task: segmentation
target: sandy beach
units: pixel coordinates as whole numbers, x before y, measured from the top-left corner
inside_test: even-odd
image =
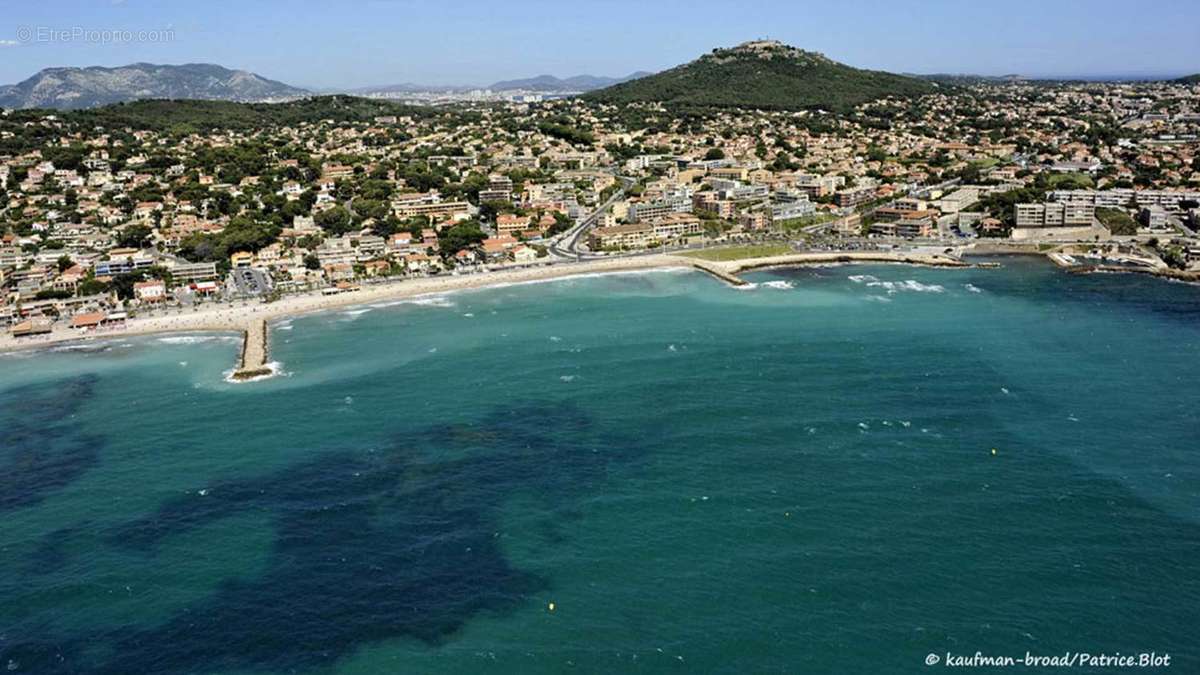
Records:
[[[225,303],[202,305],[194,309],[184,309],[169,315],[128,319],[125,327],[82,333],[65,325],[57,325],[52,333],[36,337],[16,339],[7,333],[0,337],[0,351],[38,349],[66,342],[94,340],[162,333],[217,332],[244,332],[253,320],[262,319],[269,321],[365,303],[407,298],[503,284],[545,280],[587,274],[692,266],[688,259],[663,255],[569,263],[455,276],[451,275],[411,279],[363,286],[357,290],[331,295],[313,293],[290,296],[268,303],[253,303],[231,307]]]
[[[83,333],[62,324],[48,335],[17,339],[8,334],[0,335],[0,352],[38,349],[62,343],[164,333],[219,332],[245,332],[252,323],[261,320],[269,321],[367,303],[399,299],[507,284],[549,280],[573,276],[657,269],[688,268],[706,272],[728,283],[740,283],[736,276],[739,271],[789,265],[880,262],[941,266],[965,266],[962,261],[952,257],[928,254],[880,252],[815,252],[723,262],[714,262],[673,255],[657,255],[626,257],[477,273],[409,279],[363,286],[357,290],[331,295],[313,293],[291,296],[269,303],[254,302],[233,307],[223,303],[183,310],[164,316],[130,318],[124,327]]]

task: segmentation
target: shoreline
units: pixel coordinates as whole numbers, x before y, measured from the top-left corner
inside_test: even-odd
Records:
[[[462,275],[429,277],[365,286],[358,290],[329,295],[311,293],[287,297],[271,303],[213,307],[175,315],[130,319],[124,328],[79,334],[66,327],[58,327],[49,335],[19,340],[7,334],[0,337],[0,353],[34,351],[63,345],[158,334],[226,333],[241,335],[244,342],[236,369],[245,367],[244,351],[248,330],[262,322],[269,327],[272,322],[326,311],[378,302],[410,299],[452,292],[550,281],[586,275],[680,269],[702,272],[732,286],[746,285],[737,275],[742,272],[792,266],[842,264],[902,264],[933,267],[972,267],[971,263],[943,254],[850,251],[846,252],[816,252],[728,261],[711,261],[669,254],[584,261]],[[254,367],[269,360],[264,348],[262,355],[255,354]]]
[[[230,333],[244,336],[252,323],[261,320],[270,323],[283,319],[381,301],[399,300],[463,290],[480,289],[507,284],[546,281],[597,273],[642,271],[671,268],[694,269],[687,259],[663,255],[554,265],[453,276],[437,276],[364,286],[358,290],[329,295],[310,293],[285,297],[275,302],[243,305],[232,307],[223,305],[165,316],[129,319],[124,328],[84,333],[76,332],[65,326],[57,327],[51,334],[19,340],[8,334],[0,336],[0,353],[39,350],[70,343],[81,343],[148,335],[179,333]]]

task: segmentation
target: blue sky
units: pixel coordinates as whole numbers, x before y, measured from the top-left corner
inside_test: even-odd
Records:
[[[478,84],[545,73],[563,76],[579,74],[623,75],[636,70],[658,70],[689,60],[712,48],[766,36],[822,53],[854,66],[904,72],[944,72],[1046,76],[1158,76],[1200,72],[1200,3],[1195,0],[978,1],[717,0],[488,0],[266,0],[159,2],[152,0],[4,0],[0,20],[0,83],[14,83],[48,66],[119,65],[140,61],[159,63],[209,62],[252,71],[299,86],[333,88],[399,83]],[[106,43],[99,31],[173,31],[165,38]],[[51,40],[50,30],[64,31],[67,37]]]

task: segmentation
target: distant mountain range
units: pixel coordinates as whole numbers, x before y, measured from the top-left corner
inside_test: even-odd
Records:
[[[1196,73],[1198,74],[1194,74],[1182,77],[1173,80],[1174,83],[1183,84],[1200,84],[1200,73]]]
[[[0,86],[0,108],[36,108],[79,109],[139,99],[196,99],[252,102],[289,99],[309,95],[308,91],[241,70],[231,70],[214,64],[163,65],[137,63],[122,67],[48,68],[15,85]]]
[[[938,83],[958,85],[987,84],[996,84],[1020,82],[1030,79],[1020,75],[1013,74],[997,76],[966,74],[935,73],[931,74],[917,74],[903,73],[907,76]]]
[[[732,48],[714,50],[689,63],[649,76],[590,92],[583,98],[608,103],[660,102],[669,104],[790,110],[817,109],[843,111],[865,102],[887,96],[914,96],[937,91],[938,84],[925,80],[886,72],[857,69],[812,52],[808,52],[776,41],[763,40],[744,43]]]
[[[524,90],[555,93],[578,92],[585,92],[610,86],[649,75],[649,72],[640,71],[618,78],[588,75],[579,75],[562,79],[552,75],[541,75],[529,78],[500,81],[489,85],[433,85],[406,83],[356,88],[347,92],[362,94],[385,94],[422,92],[443,93],[459,93],[479,89],[488,89],[499,92]]]
[[[551,92],[586,92],[611,86],[651,75],[651,72],[639,71],[620,78],[586,75],[580,75],[562,79],[549,75],[541,75],[531,78],[495,82],[489,88],[496,91],[529,90]]]

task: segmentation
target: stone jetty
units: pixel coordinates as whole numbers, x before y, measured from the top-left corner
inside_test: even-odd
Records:
[[[266,319],[259,318],[252,321],[244,331],[244,339],[238,368],[234,371],[232,378],[236,380],[246,380],[273,374],[273,370],[268,365],[268,329]]]

